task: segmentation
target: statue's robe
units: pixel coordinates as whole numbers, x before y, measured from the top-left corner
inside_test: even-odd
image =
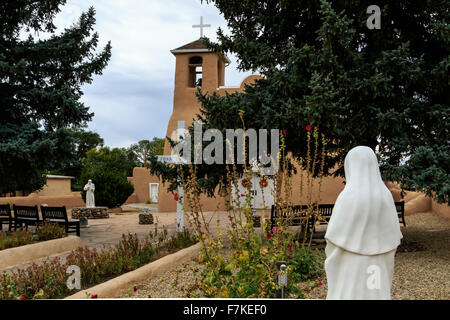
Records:
[[[95,185],[91,183],[92,184],[86,184],[84,188],[84,189],[86,192],[86,207],[89,208],[94,208],[95,206],[95,196],[94,198]]]
[[[346,180],[346,185],[336,201],[325,236],[327,242],[325,268],[328,285],[328,292],[327,299],[391,299],[391,287],[394,268],[394,259],[396,250],[401,240],[402,236],[393,197],[382,180],[375,153],[369,147],[355,147],[347,154],[344,165]]]

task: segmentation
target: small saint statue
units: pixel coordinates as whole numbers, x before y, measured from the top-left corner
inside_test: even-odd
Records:
[[[87,184],[84,187],[85,192],[86,190],[86,207],[89,208],[94,208],[95,206],[95,196],[94,198],[95,185],[93,184],[91,179],[89,179]]]
[[[327,244],[325,251],[327,257],[324,264],[328,283],[328,292],[327,299],[374,300],[391,299],[391,287],[394,269],[394,261],[395,253],[401,241],[402,236],[394,202],[392,195],[382,180],[376,155],[370,147],[358,146],[349,151],[345,159],[344,164],[346,183],[344,190],[338,196],[330,219],[325,237]]]

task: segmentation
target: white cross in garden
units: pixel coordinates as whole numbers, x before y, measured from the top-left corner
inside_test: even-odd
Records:
[[[178,189],[178,196],[181,200],[177,202],[177,207],[176,228],[177,232],[182,232],[184,229],[184,211],[183,207],[184,201],[184,190],[181,184],[179,184]],[[172,163],[176,164],[187,163],[184,159],[179,157],[179,155],[172,155],[168,156],[158,156],[158,161],[164,163]],[[177,136],[178,142],[185,137],[185,121],[178,121],[178,125]]]
[[[200,28],[200,38],[203,38],[203,28],[211,27],[211,25],[209,24],[203,24],[203,16],[201,16],[200,19],[200,24],[198,25],[192,25],[193,28]]]

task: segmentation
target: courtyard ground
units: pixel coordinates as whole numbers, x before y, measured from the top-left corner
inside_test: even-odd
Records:
[[[81,228],[81,232],[80,236],[83,245],[92,248],[102,249],[105,246],[112,246],[117,244],[121,239],[123,234],[133,233],[138,235],[139,239],[143,239],[151,232],[155,233],[155,228],[159,233],[165,228],[168,232],[169,236],[176,232],[176,213],[157,213],[157,205],[153,204],[131,204],[122,206],[122,210],[112,210],[108,219],[89,219],[87,228]],[[25,268],[34,262],[39,264],[46,260],[56,257],[60,257],[63,261],[67,257],[69,253],[64,253],[28,262],[25,264],[11,267],[0,271],[13,271]],[[154,224],[150,225],[139,225],[139,214],[145,208],[149,208],[154,217]],[[219,213],[206,212],[205,217],[207,221],[211,221],[211,230],[214,231],[216,227],[215,217],[223,213]],[[225,227],[227,219],[222,219],[221,225]]]
[[[122,212],[117,212],[117,210],[110,211],[110,218],[104,219],[89,219],[87,228],[81,228],[81,232],[80,237],[84,246],[100,249],[106,246],[112,246],[118,243],[122,237],[122,234],[136,233],[141,240],[151,232],[155,232],[157,226],[158,232],[162,231],[164,226],[171,235],[175,232],[175,214],[157,213],[157,205],[135,204],[137,205],[126,205],[122,206]],[[144,207],[149,208],[154,215],[155,224],[149,225],[139,225],[139,214]],[[41,262],[58,256],[63,260],[69,253],[64,253],[33,261],[39,264]],[[12,271],[29,266],[32,262],[12,267],[0,271]]]
[[[401,227],[404,237],[402,245],[398,249],[396,255],[392,294],[392,299],[450,299],[450,220],[440,217],[433,213],[420,213],[406,217],[407,228]],[[175,232],[176,213],[158,213],[155,205],[135,204],[122,207],[122,212],[111,213],[109,219],[89,220],[89,227],[81,229],[82,244],[92,248],[100,248],[106,245],[113,245],[118,243],[124,233],[136,233],[141,239],[157,227],[159,231],[166,227],[170,235]],[[131,290],[125,293],[121,298],[147,298],[148,296],[156,298],[183,297],[192,297],[201,296],[197,286],[203,266],[194,260],[158,277],[136,285],[137,291]],[[326,299],[327,286],[325,274],[322,270],[322,276],[303,284],[305,298],[320,299]],[[156,224],[151,225],[139,225],[138,216],[144,207],[151,208]],[[211,231],[215,230],[217,216],[221,217],[220,225],[224,228],[227,224],[227,216],[223,213],[205,213],[206,220],[211,223]],[[28,266],[22,265],[9,269],[12,270]],[[317,285],[319,279],[322,283],[321,287]],[[59,256],[64,259],[67,254],[63,254]]]
[[[450,220],[440,217],[433,213],[419,213],[414,215],[406,217],[407,228],[401,227],[404,238],[402,244],[398,249],[396,254],[394,275],[392,287],[392,299],[450,299]],[[195,261],[191,261],[148,281],[136,284],[136,291],[132,288],[120,298],[177,298],[202,296],[197,286],[203,266]],[[325,299],[327,292],[326,272],[322,271],[322,276],[303,284],[305,298],[316,299]],[[320,279],[323,285],[317,284]]]

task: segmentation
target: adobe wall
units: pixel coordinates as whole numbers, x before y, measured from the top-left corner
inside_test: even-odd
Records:
[[[71,180],[70,178],[64,179],[59,179],[49,178],[47,177],[46,185],[44,186],[42,190],[38,191],[39,196],[57,196],[70,195],[71,193]]]
[[[176,212],[176,207],[177,203],[174,199],[174,193],[167,193],[168,183],[160,185],[159,194],[158,212]],[[206,197],[208,196],[201,194],[200,199],[202,205],[202,209],[204,212],[213,211],[225,211],[224,200],[217,196],[214,198]],[[189,210],[189,208],[186,209]]]
[[[345,180],[342,178],[336,178],[330,176],[322,178],[322,184],[320,196],[320,204],[334,204],[338,196],[345,186],[343,182]],[[302,170],[292,177],[292,195],[291,200],[294,205],[303,204],[307,204],[308,197],[306,185],[307,185],[307,176],[306,171]],[[312,179],[312,199],[314,202],[317,198],[317,195],[319,191],[319,179]],[[300,186],[303,179],[303,191],[300,190]]]
[[[259,75],[250,75],[245,78],[241,83],[239,87],[223,87],[217,88],[217,89],[216,93],[220,96],[225,96],[226,93],[231,94],[237,92],[243,92],[245,88],[245,85],[251,85],[255,80],[263,78]]]
[[[423,193],[419,192],[404,190],[404,194],[402,198],[401,193],[401,189],[397,184],[391,183],[386,183],[391,192],[394,196],[394,201],[405,201],[405,216],[411,215],[416,213],[427,212],[433,212],[438,215],[446,219],[450,219],[450,207],[447,203],[440,204],[428,197]]]
[[[431,201],[431,208],[433,212],[444,218],[449,219],[450,219],[450,206],[447,204],[446,203],[442,204],[438,204],[437,202],[433,201]]]
[[[124,204],[135,203],[143,203],[147,202],[150,198],[149,185],[151,183],[160,183],[160,179],[156,176],[152,176],[149,169],[142,167],[135,167],[133,170],[133,177],[128,177],[127,180],[134,185],[134,192],[127,200]],[[159,192],[159,196],[161,196],[161,183],[160,185]],[[160,197],[158,200],[161,201]]]
[[[44,204],[51,206],[66,206],[67,209],[70,209],[74,207],[81,207],[85,206],[85,202],[83,200],[80,192],[73,192],[69,195],[59,196],[41,196],[33,193],[28,196],[24,197],[0,197],[0,204],[12,204],[28,206],[32,206],[36,205],[39,207]]]

